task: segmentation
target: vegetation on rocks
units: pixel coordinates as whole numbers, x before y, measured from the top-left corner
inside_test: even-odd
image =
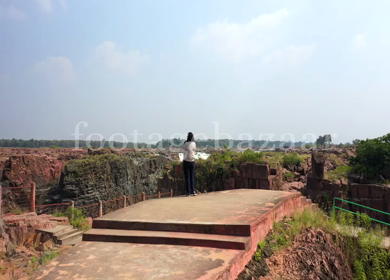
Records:
[[[344,165],[340,165],[335,169],[326,173],[327,178],[331,181],[334,182],[339,182],[344,179],[347,179],[348,173],[350,173],[351,169],[351,167]]]
[[[287,154],[283,157],[283,165],[284,167],[293,166],[297,166],[304,161],[302,157],[297,154],[296,152],[291,152],[293,153]]]
[[[365,214],[358,218],[350,213],[341,212],[335,217],[329,218],[320,210],[306,210],[301,213],[297,212],[290,218],[286,218],[282,221],[274,224],[273,228],[264,241],[260,242],[251,262],[240,276],[240,280],[269,275],[271,269],[275,269],[273,275],[280,273],[279,277],[286,276],[282,273],[290,273],[299,266],[301,270],[296,272],[306,276],[311,275],[321,276],[322,268],[316,266],[307,266],[306,260],[294,260],[293,255],[310,257],[309,253],[318,252],[313,256],[320,258],[329,253],[327,250],[334,250],[327,241],[315,250],[315,243],[327,234],[331,237],[331,241],[339,248],[346,263],[347,267],[338,268],[332,273],[347,272],[351,267],[354,279],[363,280],[369,280],[390,279],[390,250],[381,247],[386,232],[379,227],[372,228],[371,221]],[[274,258],[281,257],[287,259],[276,264],[280,266],[278,270],[275,268],[275,259],[270,259],[277,251],[279,255]],[[305,239],[305,234],[314,238],[313,242],[297,242]],[[327,259],[321,260],[310,260],[310,262],[318,262],[321,267],[326,263]],[[290,279],[306,279],[301,277],[295,276]],[[325,264],[324,269],[333,269]],[[291,262],[297,262],[297,266],[292,265]],[[338,264],[344,266],[344,262]],[[302,261],[303,266],[298,263]],[[334,251],[330,256],[335,255]]]

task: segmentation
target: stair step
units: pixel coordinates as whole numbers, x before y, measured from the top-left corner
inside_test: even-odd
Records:
[[[103,218],[93,219],[93,229],[109,229],[126,230],[149,231],[179,232],[191,233],[208,234],[234,235],[235,236],[245,236],[247,237],[251,235],[251,229],[250,225],[238,224],[211,224],[207,223],[203,224],[199,223],[170,223],[168,222],[164,223],[158,222],[138,221],[108,220]]]
[[[57,239],[57,244],[62,245],[67,245],[71,243],[75,240],[82,237],[83,236],[83,232],[78,230],[77,231],[69,235],[67,235],[61,238]]]
[[[176,232],[152,231],[127,230],[109,229],[91,229],[83,234],[83,241],[119,242],[128,243],[155,244],[162,244],[177,245],[192,246],[209,247],[225,249],[234,249],[245,250],[250,247],[250,237],[244,237],[224,235],[207,234]]]
[[[38,233],[39,232],[45,233],[50,235],[49,236],[53,238],[54,237],[62,233],[73,229],[73,226],[71,226],[57,225],[56,227],[47,229],[37,229]]]
[[[71,235],[79,231],[78,229],[74,229],[72,226],[72,228],[59,234],[54,236],[55,240],[64,239],[64,237]]]

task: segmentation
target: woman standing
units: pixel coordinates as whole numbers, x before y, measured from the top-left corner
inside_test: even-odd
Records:
[[[195,154],[196,146],[194,137],[192,132],[189,132],[187,136],[187,141],[185,141],[184,145],[184,149],[183,166],[185,177],[187,189],[188,192],[187,195],[188,196],[192,194],[196,197],[195,178]]]

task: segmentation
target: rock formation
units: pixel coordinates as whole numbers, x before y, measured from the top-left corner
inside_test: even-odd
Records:
[[[361,182],[360,176],[351,174],[349,176],[349,180],[341,180],[338,182],[333,182],[324,178],[324,174],[325,158],[323,152],[313,152],[312,159],[312,172],[309,173],[306,187],[303,191],[305,195],[312,199],[314,202],[318,202],[321,204],[327,204],[322,206],[330,209],[334,197],[345,199],[365,206],[390,213],[390,186],[378,184],[365,184]],[[390,222],[390,216],[349,204],[343,204],[343,208],[356,212],[358,211],[367,213],[370,217],[387,222]],[[338,206],[342,205],[338,201]]]
[[[122,195],[135,195],[144,192],[148,195],[157,193],[157,178],[161,176],[168,159],[160,156],[143,156],[129,153],[124,155],[105,154],[87,157],[83,159],[69,161],[61,174],[59,194],[63,202],[74,200],[76,207],[97,203],[100,200],[105,201],[117,198]]]

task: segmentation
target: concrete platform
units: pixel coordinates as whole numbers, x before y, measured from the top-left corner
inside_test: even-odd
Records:
[[[272,227],[273,223],[298,210],[311,206],[311,202],[297,193],[261,190],[241,189],[204,194],[194,197],[179,197],[149,200],[109,214],[93,221],[93,228],[83,235],[84,241],[39,270],[33,279],[227,279],[231,280],[236,278],[250,260],[257,247],[257,243],[263,239]]]

